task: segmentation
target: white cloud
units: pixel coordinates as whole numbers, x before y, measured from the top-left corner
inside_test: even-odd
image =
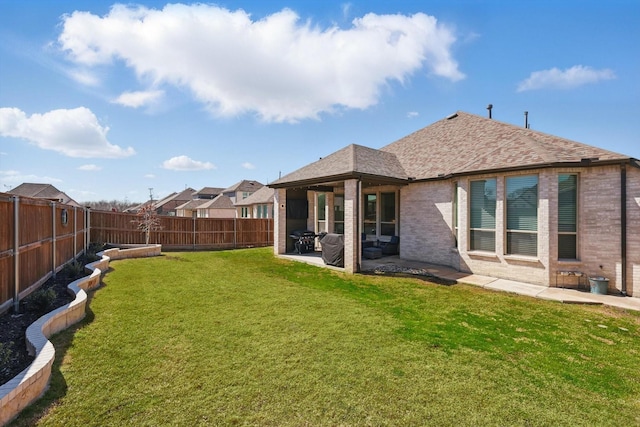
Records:
[[[100,125],[95,115],[88,109],[83,107],[72,109],[63,109],[53,110],[43,114],[32,114],[29,118],[22,110],[15,108],[0,108],[0,136],[24,139],[42,149],[53,150],[69,157],[88,158],[118,158],[134,155],[135,151],[130,147],[124,149],[109,142],[106,138],[109,128]]]
[[[170,159],[163,162],[162,166],[164,169],[180,171],[186,171],[207,170],[214,169],[216,166],[209,162],[203,162],[194,160],[184,155],[181,155]]]
[[[242,162],[242,167],[246,169],[252,170],[256,168],[252,163],[248,162],[244,162],[243,164]]]
[[[408,118],[414,118],[419,116],[419,113],[414,111],[410,111],[412,112],[408,112],[407,115]]]
[[[157,177],[153,174],[145,174],[144,177],[149,179],[153,179]]]
[[[154,85],[169,84],[190,89],[194,96],[216,115],[230,117],[253,112],[264,121],[291,122],[318,117],[321,113],[343,108],[365,109],[377,103],[383,87],[393,80],[403,83],[416,72],[425,69],[428,73],[454,81],[464,78],[451,54],[451,47],[455,41],[454,32],[431,16],[421,13],[410,15],[378,15],[371,13],[353,20],[350,28],[342,29],[335,26],[324,28],[302,20],[288,8],[255,21],[243,10],[232,11],[208,4],[168,4],[161,10],[136,6],[116,5],[103,17],[79,11],[63,16],[62,31],[57,41],[72,62],[87,67],[119,61],[134,70],[139,78]]]
[[[157,102],[164,94],[164,92],[159,90],[154,90],[152,91],[144,91],[126,92],[122,93],[119,97],[113,100],[112,102],[128,107],[137,108]]]
[[[74,80],[79,83],[83,85],[90,86],[97,86],[100,84],[100,80],[94,74],[87,70],[78,68],[78,69],[65,70],[66,74]]]
[[[85,171],[99,171],[103,168],[94,164],[86,164],[77,168],[78,170]]]
[[[616,79],[615,73],[610,69],[596,70],[588,66],[577,65],[565,70],[561,70],[555,67],[551,69],[533,72],[528,78],[519,83],[517,90],[519,92],[530,90],[543,89],[547,88],[556,89],[568,89],[604,80]]]
[[[341,11],[342,9],[343,18],[347,19],[349,16],[351,11],[352,5],[352,3],[345,3],[341,4]]]

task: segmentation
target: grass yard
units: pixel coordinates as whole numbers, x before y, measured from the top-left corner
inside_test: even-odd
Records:
[[[271,248],[217,252],[169,253],[157,258],[115,261],[104,281],[106,286],[94,294],[86,322],[53,338],[57,351],[51,388],[42,400],[25,412],[13,425],[73,426],[248,425],[271,426],[369,425],[500,426],[640,426],[640,314],[602,307],[566,305],[485,290],[467,285],[441,286],[415,279],[341,274],[329,270],[274,258]]]

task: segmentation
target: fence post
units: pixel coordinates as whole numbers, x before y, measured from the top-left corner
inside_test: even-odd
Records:
[[[14,208],[14,250],[13,252],[14,260],[14,312],[15,314],[19,313],[20,309],[19,292],[20,287],[19,254],[19,247],[20,243],[19,238],[19,197],[16,195],[13,196]]]
[[[77,208],[75,205],[73,210],[74,214],[73,236],[73,250],[72,252],[74,259],[77,255]]]
[[[85,247],[84,252],[86,253],[89,247],[90,241],[90,207],[86,207],[86,213],[85,234]]]
[[[237,247],[237,218],[234,218],[234,249],[238,248]]]
[[[192,245],[194,251],[196,248],[196,216],[194,215],[192,215],[193,227],[193,240],[192,238],[193,246]]]
[[[52,273],[53,277],[56,277],[56,205],[55,201],[51,201],[52,213]]]

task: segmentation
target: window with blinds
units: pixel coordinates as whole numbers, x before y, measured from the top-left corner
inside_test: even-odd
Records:
[[[574,174],[560,174],[558,177],[558,259],[577,259],[577,213],[578,177]]]
[[[510,177],[506,178],[506,216],[507,248],[506,253],[512,255],[537,256],[538,200],[538,175],[524,176]]]
[[[470,250],[480,250],[484,251],[495,252],[496,196],[496,178],[474,181],[470,181]]]

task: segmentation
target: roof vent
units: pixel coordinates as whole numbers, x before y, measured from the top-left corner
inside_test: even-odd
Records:
[[[445,118],[448,120],[452,119],[458,116],[458,114],[456,113],[452,113],[454,114],[451,114]]]
[[[489,116],[489,120],[490,119],[492,118],[492,110],[493,106],[492,104],[488,104],[487,109],[489,113],[488,112]]]
[[[581,158],[580,163],[583,165],[590,165],[593,161],[597,161],[600,159],[597,157],[592,157],[590,158]]]

